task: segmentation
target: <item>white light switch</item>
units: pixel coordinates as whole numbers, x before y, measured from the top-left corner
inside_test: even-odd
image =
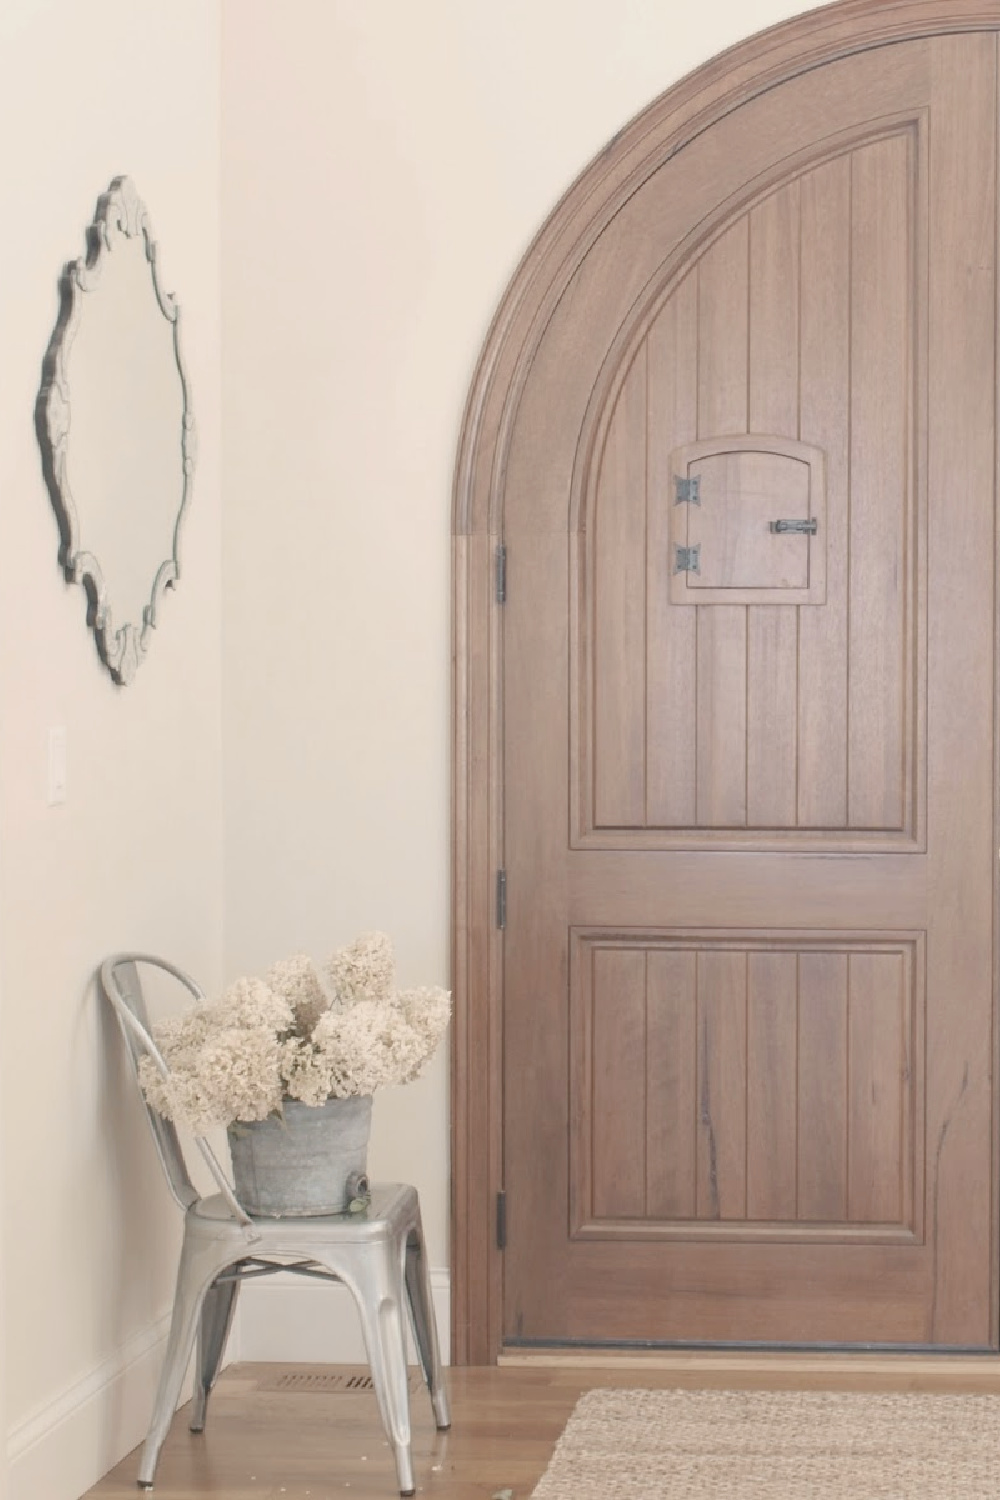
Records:
[[[65,803],[67,796],[67,731],[65,726],[56,726],[49,729],[48,746],[48,804],[52,806]]]

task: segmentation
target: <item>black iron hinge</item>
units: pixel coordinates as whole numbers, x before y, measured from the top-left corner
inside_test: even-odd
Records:
[[[496,1196],[496,1241],[498,1249],[505,1250],[507,1243],[507,1227],[506,1194],[502,1189]]]
[[[507,596],[507,550],[505,544],[497,544],[495,555],[495,593],[496,601],[501,604],[506,602]]]
[[[674,573],[691,572],[700,575],[700,543],[692,546],[676,546],[675,551]]]

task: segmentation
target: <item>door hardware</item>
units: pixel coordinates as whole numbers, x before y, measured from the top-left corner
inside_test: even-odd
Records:
[[[497,603],[502,604],[506,602],[507,596],[507,550],[506,545],[501,543],[497,545],[495,553],[495,598]]]
[[[791,519],[780,519],[769,522],[769,532],[776,534],[791,534],[816,535],[818,531],[818,521],[815,517],[807,520]]]

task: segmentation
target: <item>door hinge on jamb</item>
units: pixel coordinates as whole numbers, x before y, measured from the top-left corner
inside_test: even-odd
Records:
[[[498,929],[504,929],[506,924],[506,871],[501,869],[497,871],[496,882],[496,925]]]
[[[507,1229],[506,1196],[505,1190],[500,1190],[496,1196],[496,1242],[498,1250],[505,1250],[507,1243]]]
[[[507,550],[505,544],[501,543],[496,546],[495,559],[495,592],[496,602],[502,604],[506,602],[507,594]]]

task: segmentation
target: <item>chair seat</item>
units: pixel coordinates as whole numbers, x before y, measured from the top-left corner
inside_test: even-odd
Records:
[[[410,1184],[373,1184],[368,1205],[357,1212],[323,1216],[255,1217],[251,1220],[262,1236],[284,1238],[321,1239],[328,1243],[349,1242],[377,1238],[384,1235],[388,1226],[394,1226],[411,1214],[417,1199],[416,1191]],[[243,1228],[233,1220],[232,1212],[222,1194],[214,1194],[197,1200],[187,1211],[197,1219],[220,1223],[243,1239]]]

